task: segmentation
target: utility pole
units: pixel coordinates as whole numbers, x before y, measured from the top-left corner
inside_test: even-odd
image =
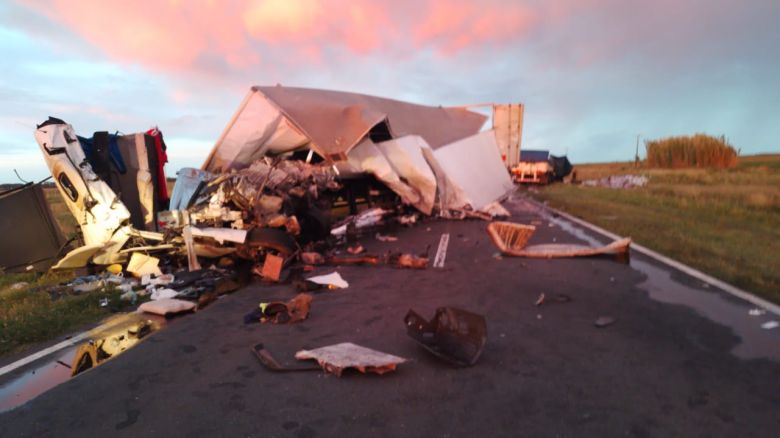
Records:
[[[635,167],[638,168],[639,166],[639,152],[638,154],[639,146],[640,134],[637,134],[636,142],[635,161]]]

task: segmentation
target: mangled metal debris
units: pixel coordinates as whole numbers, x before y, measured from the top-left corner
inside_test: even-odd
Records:
[[[627,258],[631,242],[631,238],[623,238],[601,247],[596,247],[574,244],[549,244],[527,245],[528,241],[534,233],[536,226],[506,222],[491,222],[487,227],[488,233],[494,243],[504,255],[520,257],[539,258],[585,257],[603,255],[614,255],[620,260]]]
[[[275,86],[270,87],[252,87],[202,167],[207,171],[224,172],[249,166],[260,157],[311,149],[320,157],[333,161],[344,160],[352,149],[365,138],[379,141],[411,135],[420,135],[433,149],[477,133],[486,120],[485,116],[461,107],[443,107],[425,106],[378,97],[337,91]]]
[[[159,325],[150,320],[141,320],[136,323],[107,334],[100,338],[91,340],[79,346],[75,354],[70,367],[71,371],[71,376],[75,376],[87,370],[95,367],[131,348],[151,333],[159,329]]]
[[[460,366],[471,366],[475,364],[481,355],[487,340],[487,325],[484,317],[474,313],[451,307],[442,307],[437,309],[435,316],[429,322],[411,309],[404,319],[408,335],[428,351],[450,363]]]
[[[358,230],[366,228],[380,224],[384,217],[392,213],[392,211],[379,208],[366,210],[357,215],[351,216],[340,223],[334,226],[330,232],[335,236],[342,236],[347,234],[351,229]]]
[[[202,166],[206,172],[225,173],[250,167],[264,157],[301,153],[309,163],[313,153],[329,167],[333,164],[341,177],[348,177],[358,174],[370,174],[399,196],[403,204],[412,205],[425,215],[431,215],[436,210],[445,214],[450,210],[478,210],[502,196],[512,188],[508,173],[499,153],[498,135],[493,129],[479,133],[487,117],[462,107],[430,107],[370,96],[332,91],[277,86],[252,88]]]
[[[261,363],[269,370],[277,372],[289,372],[312,371],[320,371],[323,369],[318,365],[306,365],[298,364],[292,365],[279,363],[265,347],[262,343],[252,346],[252,351]]]
[[[55,268],[68,269],[94,264],[130,263],[132,270],[158,274],[153,262],[163,256],[174,259],[164,263],[179,266],[184,259],[190,272],[214,263],[200,261],[228,256],[255,262],[258,275],[274,280],[304,244],[325,240],[332,236],[354,239],[355,230],[381,225],[388,215],[396,216],[399,224],[417,223],[417,215],[408,213],[413,206],[420,214],[457,218],[474,217],[488,219],[507,212],[494,202],[512,189],[493,131],[479,132],[486,117],[463,108],[427,107],[386,99],[340,92],[278,87],[254,87],[200,169],[181,168],[169,202],[163,166],[167,160],[162,134],[156,129],[127,136],[114,136],[102,131],[89,138],[79,137],[65,121],[52,118],[38,126],[35,135],[66,204],[81,226],[84,246],[71,251]],[[377,192],[373,185],[361,186],[367,175],[401,201],[393,209],[373,208],[333,225],[333,209],[345,201],[354,214],[356,197],[365,192],[369,204]],[[424,267],[422,257],[395,254],[383,258],[398,267]],[[373,257],[361,261],[372,265]]]
[[[306,278],[302,274],[317,269],[314,265],[390,266],[405,269],[427,269],[429,248],[419,255],[396,250],[398,228],[426,221],[428,217],[489,220],[510,214],[498,203],[513,187],[498,144],[506,149],[507,138],[499,142],[495,130],[479,131],[487,117],[462,107],[429,107],[350,93],[278,87],[253,87],[200,169],[180,169],[169,200],[164,170],[166,146],[158,129],[126,136],[95,133],[91,139],[77,136],[72,126],[54,117],[38,126],[35,135],[62,197],[81,228],[82,245],[68,253],[54,268],[62,269],[107,267],[119,281],[110,285],[102,276],[95,287],[117,287],[123,301],[140,302],[139,311],[167,315],[199,309],[248,280],[253,273],[266,281],[291,285],[300,292],[348,287],[338,272]],[[476,362],[486,337],[484,318],[457,309],[443,308],[429,324],[411,311],[408,317],[410,334],[418,329],[419,341],[437,354],[463,366]],[[298,359],[316,359],[325,370],[339,374],[347,367],[380,374],[392,370],[405,359],[347,343],[297,353]],[[312,297],[304,292],[287,302],[264,302],[245,318],[250,321],[281,323],[298,322],[307,318]],[[383,254],[372,254],[358,242],[361,237],[374,238],[386,247]],[[441,240],[435,265],[443,268],[447,240]],[[458,339],[452,324],[461,324],[467,338]]]
[[[130,213],[107,183],[98,177],[94,171],[72,127],[59,119],[51,118],[37,127],[35,137],[46,158],[47,164],[66,205],[81,227],[82,235],[86,246],[99,246],[100,250],[120,244],[124,244],[129,237],[129,225]],[[109,257],[114,254],[105,254]]]

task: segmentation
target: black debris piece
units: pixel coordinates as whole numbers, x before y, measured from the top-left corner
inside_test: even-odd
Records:
[[[460,366],[472,366],[477,362],[484,348],[487,338],[487,328],[484,316],[460,309],[449,307],[442,307],[437,309],[436,313],[432,320],[427,321],[417,313],[410,309],[404,320],[407,328],[408,335],[426,349],[435,355],[453,364]]]

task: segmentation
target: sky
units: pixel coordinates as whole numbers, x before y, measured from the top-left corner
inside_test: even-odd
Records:
[[[638,134],[642,140],[701,132],[726,137],[743,154],[780,151],[780,0],[448,0],[221,0],[0,0],[0,182],[15,182],[14,168],[26,180],[39,180],[49,175],[33,134],[36,125],[52,115],[70,123],[80,135],[90,136],[96,131],[131,133],[159,126],[169,147],[168,174],[186,166],[199,167],[251,85],[282,85],[352,91],[431,105],[520,102],[525,104],[523,149],[547,149],[556,154],[567,154],[574,163],[633,160]]]

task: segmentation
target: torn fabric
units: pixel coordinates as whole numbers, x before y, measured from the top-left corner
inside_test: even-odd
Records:
[[[417,192],[419,199],[414,206],[427,215],[431,214],[433,209],[437,191],[436,176],[427,162],[422,150],[430,147],[420,136],[407,136],[378,143],[375,145],[384,155],[398,175],[410,187]]]
[[[402,201],[407,204],[416,206],[421,205],[422,201],[421,194],[401,180],[398,174],[388,160],[377,146],[371,141],[366,139],[353,149],[348,155],[349,163],[353,168],[373,175],[375,178],[383,183],[394,192],[400,196]]]

